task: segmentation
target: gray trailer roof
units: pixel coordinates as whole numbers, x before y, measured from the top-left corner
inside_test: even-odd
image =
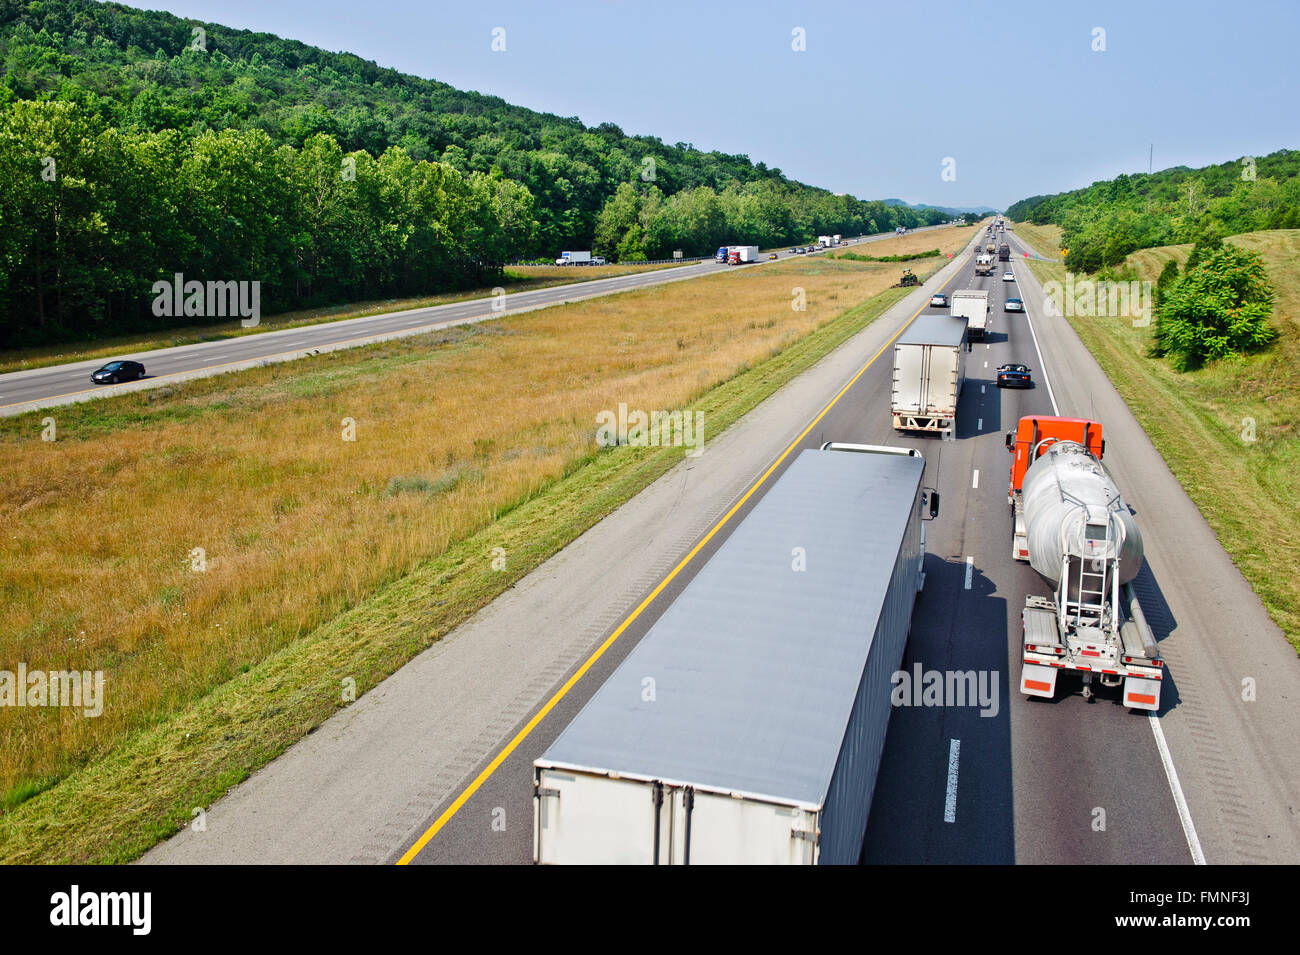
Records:
[[[917,317],[895,344],[933,344],[956,347],[962,345],[968,324],[964,318],[945,314],[927,314]]]
[[[538,761],[540,765],[592,769],[820,807],[824,801],[924,468],[922,458],[889,454],[804,450]],[[804,548],[807,570],[792,570],[796,547]],[[647,678],[654,680],[654,702],[643,700]]]

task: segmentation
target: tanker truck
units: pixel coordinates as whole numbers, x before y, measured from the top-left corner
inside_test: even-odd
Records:
[[[1027,563],[1056,590],[1052,598],[1029,595],[1022,613],[1023,637],[1021,693],[1053,699],[1058,674],[1067,671],[1080,674],[1084,699],[1094,701],[1093,680],[1107,687],[1122,687],[1122,703],[1134,709],[1158,711],[1164,664],[1132,585],[1143,560],[1142,540],[1136,524],[1101,459],[1105,448],[1101,423],[1085,419],[1049,416],[1021,417],[1016,431],[1006,433],[1006,446],[1014,456],[1010,474],[1009,501],[1013,515],[1012,558]]]

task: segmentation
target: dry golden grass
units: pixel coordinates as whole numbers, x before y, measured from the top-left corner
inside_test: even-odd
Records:
[[[921,253],[938,248],[944,253],[943,261],[947,261],[946,253],[951,252],[955,253],[965,244],[954,241],[955,237],[960,237],[968,242],[976,226],[965,228],[935,229],[918,232],[910,232],[906,234],[876,241],[849,246],[829,253],[833,256],[845,252],[867,256],[880,257]]]
[[[24,792],[108,751],[128,732],[155,723],[473,533],[594,454],[595,415],[605,408],[677,409],[896,282],[898,266],[840,262],[814,257],[555,308],[493,322],[179,385],[168,394],[139,393],[7,419],[0,424],[0,515],[6,530],[0,574],[6,612],[0,624],[0,661],[43,669],[105,670],[107,703],[102,717],[88,720],[67,709],[9,709],[0,743],[0,795]],[[39,419],[54,416],[59,440],[41,442]],[[971,230],[929,239],[960,249]],[[806,291],[807,310],[790,308],[796,285]],[[345,417],[356,421],[356,441],[341,440]],[[205,552],[206,570],[191,569],[194,549]]]

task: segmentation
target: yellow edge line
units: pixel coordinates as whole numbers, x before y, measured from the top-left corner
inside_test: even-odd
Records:
[[[591,655],[580,667],[478,775],[403,855],[396,864],[405,865],[414,859],[432,839],[531,733],[542,720],[567,694],[583,675],[591,668],[638,617],[763,484],[879,357],[910,325],[928,304],[928,299],[913,314],[854,375],[746,492]],[[943,285],[945,289],[960,275],[960,270]]]

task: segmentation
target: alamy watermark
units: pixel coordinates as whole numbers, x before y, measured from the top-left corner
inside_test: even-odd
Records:
[[[901,669],[891,676],[892,685],[891,702],[893,706],[956,707],[979,706],[981,717],[996,717],[999,711],[999,683],[997,673],[989,671],[924,670],[919,662],[914,664],[912,673]]]
[[[620,403],[617,411],[603,410],[596,414],[596,442],[601,448],[625,445],[636,447],[685,447],[687,457],[698,457],[703,451],[703,414],[695,411],[628,411],[626,403]]]
[[[152,307],[153,314],[158,317],[241,317],[241,327],[256,327],[260,321],[260,281],[216,281],[184,280],[183,273],[177,272],[172,281],[158,280],[151,286],[155,297]]]
[[[1148,281],[1119,282],[1110,280],[1076,279],[1074,273],[1067,272],[1065,282],[1051,281],[1042,284],[1049,303],[1047,310],[1048,314],[1071,317],[1123,317],[1132,319],[1132,327],[1148,327],[1151,323],[1153,304],[1152,283]]]
[[[136,937],[150,934],[152,899],[151,891],[83,891],[74,883],[67,892],[56,892],[50,896],[51,909],[49,919],[51,925],[57,927],[91,926],[96,927],[128,927]]]
[[[99,717],[103,711],[104,671],[28,671],[26,663],[19,663],[16,671],[0,670],[0,706],[25,707],[55,706],[81,708],[86,717]]]

